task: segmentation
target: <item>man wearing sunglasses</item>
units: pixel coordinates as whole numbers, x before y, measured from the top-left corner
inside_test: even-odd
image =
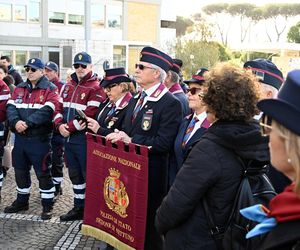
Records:
[[[244,68],[252,71],[252,72],[257,78],[260,83],[261,90],[262,94],[262,99],[271,99],[276,98],[279,91],[284,81],[282,72],[278,68],[274,63],[266,59],[256,59],[254,60],[248,61],[244,64]],[[281,193],[286,186],[290,184],[290,180],[284,175],[280,172],[276,170],[273,166],[270,166],[268,175],[277,193]],[[258,115],[254,117],[259,120],[260,120],[262,116],[262,112]]]
[[[51,173],[51,151],[50,142],[53,128],[52,123],[53,115],[55,108],[58,104],[58,93],[57,89],[44,75],[44,63],[38,58],[31,58],[25,66],[25,69],[27,78],[26,82],[20,83],[15,89],[10,100],[7,102],[7,115],[10,128],[15,134],[15,142],[12,157],[14,168],[17,187],[17,199],[9,206],[4,209],[4,213],[14,213],[29,209],[29,200],[31,184],[30,175],[30,169],[32,165],[38,179],[42,202],[43,210],[41,216],[42,220],[47,220],[52,217],[53,201],[55,189],[53,183]]]
[[[167,72],[167,76],[164,83],[171,93],[180,101],[182,108],[183,113],[183,117],[185,117],[190,114],[191,110],[189,108],[187,96],[185,94],[179,83],[180,78],[179,75],[182,64],[182,61],[179,59],[172,59],[172,65],[171,69]]]
[[[61,135],[65,138],[65,157],[68,168],[70,178],[73,185],[74,199],[74,207],[66,214],[60,217],[61,221],[70,221],[83,219],[86,179],[86,150],[85,123],[83,119],[80,119],[80,114],[76,111],[79,110],[89,117],[95,117],[97,111],[100,104],[106,100],[106,95],[103,89],[100,87],[97,75],[92,72],[92,60],[90,55],[85,52],[81,52],[75,55],[73,66],[76,72],[71,75],[71,81],[67,82],[63,87],[60,94],[60,104],[54,118],[54,122]]]
[[[54,128],[53,135],[53,136],[51,140],[52,150],[52,168],[51,170],[52,174],[53,182],[55,186],[55,198],[57,198],[61,193],[62,195],[61,183],[63,179],[63,169],[64,161],[63,157],[64,151],[64,140],[61,134],[55,129]],[[45,65],[45,75],[58,89],[59,94],[64,84],[59,78],[59,70],[58,66],[55,62],[51,61],[48,61]]]
[[[179,124],[182,118],[182,111],[180,102],[171,94],[163,83],[167,73],[172,65],[172,59],[164,53],[152,47],[146,47],[141,50],[140,61],[136,66],[135,74],[134,76],[138,84],[142,87],[143,91],[130,100],[123,124],[123,131],[112,133],[106,137],[113,142],[121,140],[127,143],[134,143],[148,146],[152,146],[149,152],[149,163],[148,198],[147,217],[145,246],[144,250],[153,249],[159,250],[163,248],[163,239],[158,233],[154,225],[155,213],[167,191],[167,179],[168,161],[169,153],[172,149]]]

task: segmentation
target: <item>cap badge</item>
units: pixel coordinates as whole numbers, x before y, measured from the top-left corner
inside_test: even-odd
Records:
[[[82,56],[83,57],[80,53],[80,55],[78,55],[79,60],[82,60]]]
[[[33,59],[32,58],[31,63],[34,63],[35,61],[35,59]]]

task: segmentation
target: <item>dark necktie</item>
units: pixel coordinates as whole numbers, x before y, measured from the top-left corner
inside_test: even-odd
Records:
[[[186,145],[189,138],[195,126],[195,124],[200,120],[196,117],[194,117],[189,124],[189,125],[185,133],[182,143],[182,147],[184,147]]]
[[[111,115],[115,112],[116,108],[115,104],[112,104],[112,106],[110,110],[107,114],[107,118],[111,116],[113,116]]]
[[[147,96],[146,92],[143,91],[141,94],[140,98],[133,112],[132,119],[132,124],[136,118],[138,113],[141,109],[145,98]]]

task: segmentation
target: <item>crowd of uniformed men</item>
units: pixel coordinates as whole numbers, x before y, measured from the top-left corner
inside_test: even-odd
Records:
[[[41,218],[47,220],[51,218],[55,199],[62,194],[63,166],[67,166],[74,193],[74,204],[70,206],[70,211],[59,218],[63,221],[83,219],[86,181],[86,146],[85,131],[89,131],[104,136],[113,142],[120,140],[125,142],[151,146],[149,157],[149,179],[147,220],[145,249],[162,249],[163,239],[154,226],[156,211],[174,180],[178,171],[189,153],[192,146],[196,143],[213,121],[207,117],[206,108],[200,99],[207,69],[199,66],[199,70],[188,80],[183,81],[180,69],[183,61],[171,57],[159,50],[152,47],[143,47],[140,60],[135,66],[134,77],[130,78],[123,68],[105,69],[105,76],[101,79],[93,72],[92,59],[88,53],[82,52],[75,55],[73,63],[74,71],[67,82],[63,83],[59,78],[59,69],[56,63],[50,61],[45,64],[40,58],[31,58],[24,67],[26,72],[26,80],[21,82],[15,78],[16,72],[13,68],[8,57],[2,55],[0,69],[0,113],[2,148],[4,144],[5,127],[9,129],[15,136],[12,158],[17,188],[17,196],[14,202],[4,209],[4,213],[14,213],[28,209],[31,184],[30,171],[32,166],[38,179],[42,206]],[[250,69],[260,79],[265,98],[275,97],[283,81],[282,73],[272,62],[262,59],[246,62],[244,67]],[[0,189],[5,175],[5,168],[0,169]],[[273,184],[285,184],[284,176],[276,176],[280,179]],[[12,76],[9,81],[4,81],[8,76]]]

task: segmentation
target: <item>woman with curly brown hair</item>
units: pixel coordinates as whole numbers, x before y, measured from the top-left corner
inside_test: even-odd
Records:
[[[258,122],[252,119],[257,111],[256,104],[259,98],[259,87],[257,81],[252,74],[242,69],[227,63],[215,65],[205,76],[204,92],[201,96],[203,101],[207,105],[208,117],[214,117],[213,123],[192,150],[176,177],[175,181],[168,194],[157,211],[156,218],[156,225],[158,230],[165,235],[165,243],[166,249],[190,250],[197,249],[218,249],[211,235],[206,216],[202,205],[204,196],[218,228],[224,228],[229,216],[237,190],[243,174],[243,166],[238,158],[247,161],[253,161],[258,166],[262,167],[269,161],[268,140],[261,136]]]

